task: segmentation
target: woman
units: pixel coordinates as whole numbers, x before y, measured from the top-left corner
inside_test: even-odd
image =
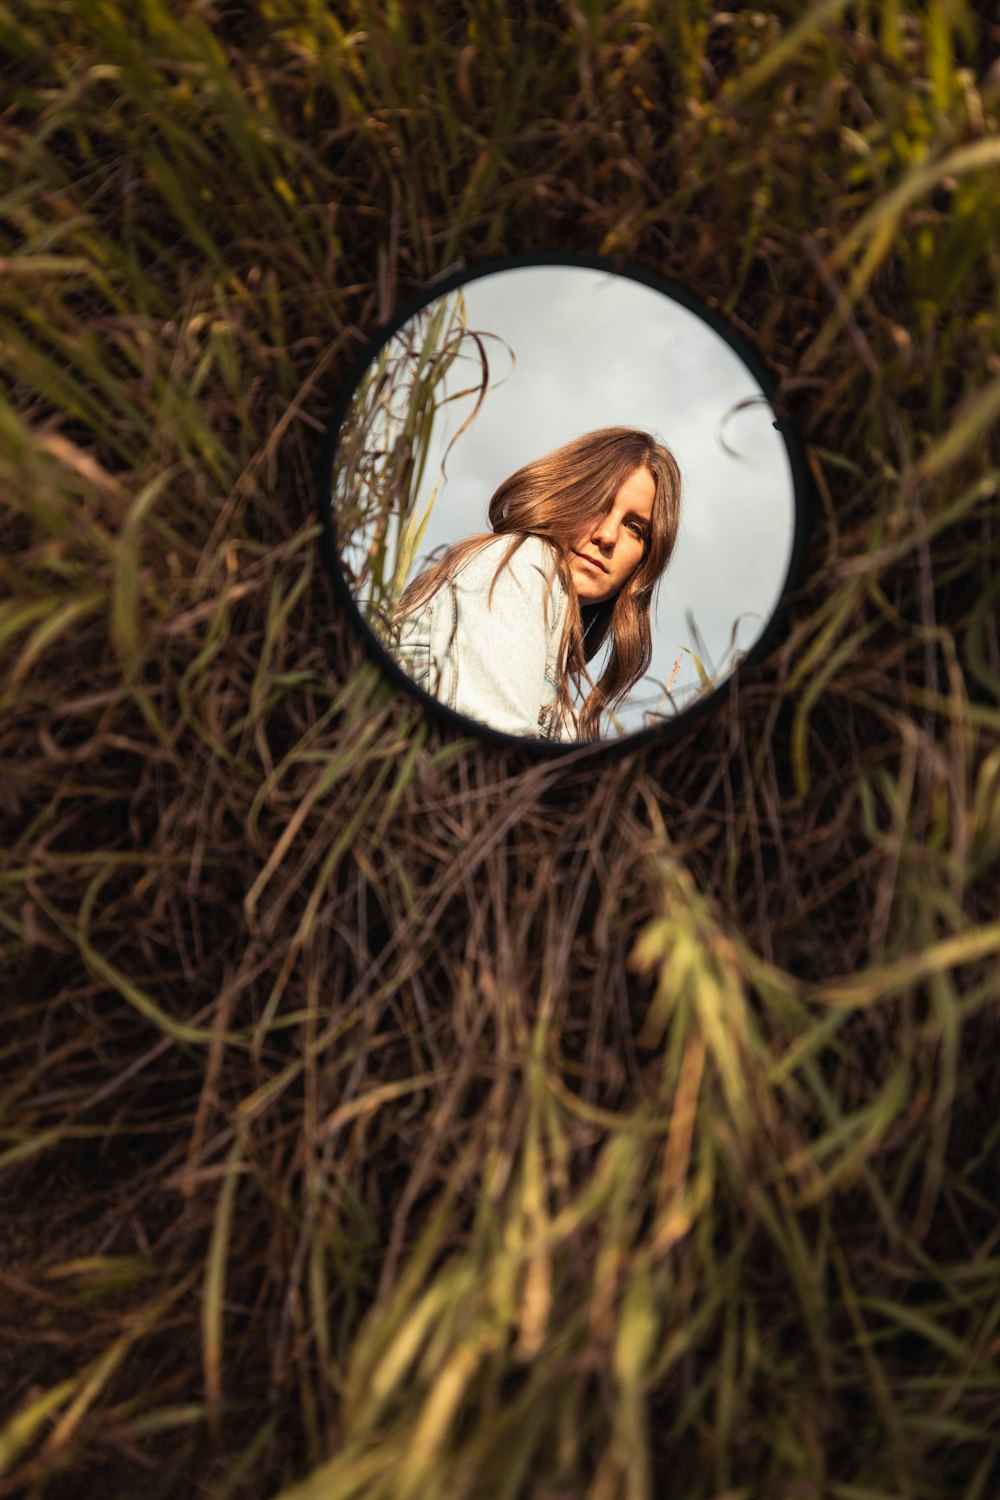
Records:
[[[517,470],[497,488],[488,505],[493,534],[476,535],[453,545],[404,589],[395,615],[401,626],[397,659],[412,679],[460,713],[509,734],[569,740],[599,738],[601,714],[617,708],[648,668],[652,656],[650,614],[653,591],[673,552],[680,515],[680,473],[671,452],[645,431],[611,426],[585,434]],[[595,685],[586,668],[610,634],[610,651],[604,671]]]

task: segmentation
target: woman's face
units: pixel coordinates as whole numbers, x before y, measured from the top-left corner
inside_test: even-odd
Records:
[[[636,570],[643,558],[650,527],[655,488],[654,478],[648,469],[639,468],[621,485],[609,510],[590,524],[572,547],[570,568],[581,604],[601,603],[617,594]]]

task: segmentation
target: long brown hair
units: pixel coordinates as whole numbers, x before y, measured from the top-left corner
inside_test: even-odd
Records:
[[[679,525],[681,482],[679,468],[671,452],[646,431],[621,425],[588,432],[518,469],[500,484],[489,502],[489,519],[494,532],[469,537],[450,547],[405,588],[397,607],[397,618],[404,618],[425,603],[468,557],[500,535],[511,535],[511,544],[499,564],[493,581],[529,535],[540,536],[553,546],[549,587],[557,573],[566,587],[570,606],[560,651],[559,707],[577,726],[582,739],[598,738],[602,713],[616,709],[648,668],[652,657],[650,614],[654,590],[672,555]],[[569,557],[585,526],[607,512],[622,484],[636,471],[646,468],[656,483],[643,559],[618,594],[601,604],[581,606],[570,572]],[[595,685],[585,667],[611,635],[611,645],[606,667]],[[574,710],[569,690],[571,681],[582,693],[584,682],[591,686],[578,711]]]

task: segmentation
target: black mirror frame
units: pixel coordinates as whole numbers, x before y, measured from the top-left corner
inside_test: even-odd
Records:
[[[602,757],[669,741],[710,709],[718,709],[737,674],[763,659],[785,629],[789,599],[801,581],[814,504],[803,447],[795,429],[777,409],[778,381],[749,342],[720,314],[682,284],[666,276],[600,256],[562,252],[528,253],[489,259],[432,280],[377,331],[357,359],[334,406],[319,463],[319,515],[324,553],[338,598],[355,625],[368,652],[383,674],[440,722],[449,732],[509,749],[522,749],[535,758]],[[781,591],[770,621],[744,657],[711,692],[669,721],[611,739],[577,742],[561,742],[510,735],[456,712],[413,682],[380,643],[361,613],[340,566],[332,501],[334,468],[340,433],[361,377],[386,342],[425,306],[458,287],[503,270],[538,266],[564,266],[595,270],[636,281],[682,305],[715,330],[754,376],[776,415],[775,425],[784,440],[792,477],[795,514],[793,545]]]

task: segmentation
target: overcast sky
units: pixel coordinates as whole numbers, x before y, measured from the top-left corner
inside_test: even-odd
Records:
[[[491,380],[504,383],[488,391],[478,416],[448,455],[447,470],[423,540],[422,553],[489,527],[487,507],[495,488],[518,467],[588,430],[619,423],[648,429],[674,452],[682,475],[681,524],[673,557],[659,587],[653,618],[654,655],[649,675],[637,686],[619,717],[629,731],[643,727],[642,709],[655,707],[674,664],[683,647],[699,650],[685,616],[691,611],[712,671],[728,660],[734,621],[742,614],[736,649],[747,650],[760,634],[780,598],[792,550],[794,519],[793,486],[786,448],[756,379],[726,342],[695,314],[662,293],[628,278],[579,266],[512,267],[472,281],[463,287],[469,328],[499,335],[513,350],[515,366],[500,342],[487,340]],[[439,411],[418,504],[429,499],[447,443],[472,409],[472,397],[450,403]],[[686,653],[672,688],[681,706],[699,684],[695,667]],[[458,360],[445,379],[448,394],[472,383],[473,362]],[[755,406],[732,414],[735,405],[757,397]]]

